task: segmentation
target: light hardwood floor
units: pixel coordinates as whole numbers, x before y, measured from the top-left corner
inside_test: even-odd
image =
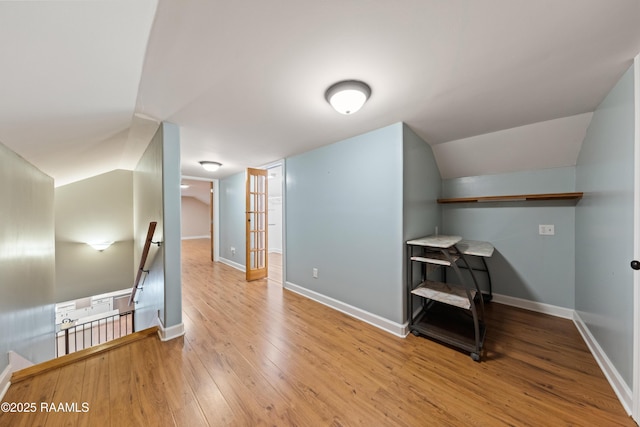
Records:
[[[222,425],[373,426],[559,426],[633,426],[571,321],[547,316],[496,304],[489,304],[486,350],[482,363],[473,362],[468,355],[426,339],[412,336],[399,338],[265,281],[245,282],[243,273],[221,264],[213,264],[198,253],[209,249],[200,241],[183,242],[183,306],[186,337],[162,343],[154,336],[11,386],[4,402],[88,402],[88,413],[60,413],[0,414],[0,426],[68,425],[97,426],[218,426]]]
[[[282,286],[283,275],[282,272],[283,269],[282,264],[282,255],[278,253],[273,252],[269,252],[268,257],[268,277],[269,283]]]

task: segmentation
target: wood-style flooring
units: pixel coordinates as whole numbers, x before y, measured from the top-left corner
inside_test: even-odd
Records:
[[[0,413],[0,426],[223,426],[228,425],[365,426],[632,426],[636,424],[628,417],[572,322],[493,303],[488,305],[488,329],[483,362],[473,362],[469,355],[420,337],[399,338],[266,281],[246,283],[242,273],[222,264],[212,264],[208,257],[208,242],[188,241],[183,242],[183,307],[186,336],[163,343],[154,336],[13,385],[5,395],[4,402],[88,403],[88,411],[67,413],[41,411],[19,414]]]
[[[270,284],[282,285],[283,276],[282,271],[283,270],[282,263],[283,263],[281,254],[273,252],[269,252],[268,257],[268,279]]]

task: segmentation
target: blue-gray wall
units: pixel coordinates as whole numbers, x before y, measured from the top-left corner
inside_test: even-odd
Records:
[[[632,67],[625,74],[595,111],[578,159],[576,178],[576,189],[586,194],[577,207],[576,221],[576,311],[627,384],[632,386],[633,354],[633,278],[629,263],[633,256],[634,146],[634,84]]]
[[[404,242],[413,239],[434,234],[437,226],[441,230],[441,210],[437,202],[441,192],[441,177],[431,147],[411,130],[407,125],[403,123],[403,239],[398,244],[398,251],[404,255],[405,251]],[[409,318],[406,311],[403,316],[405,320]],[[403,257],[403,268],[406,268],[406,261]],[[406,292],[402,289],[401,293],[406,299]],[[417,275],[419,269],[415,269],[417,281]],[[403,302],[403,307],[407,306]]]
[[[574,309],[574,282],[575,201],[542,201],[538,202],[504,202],[449,204],[442,205],[443,223],[443,233],[459,235],[466,239],[488,241],[495,246],[494,255],[487,260],[491,274],[494,293],[562,307]],[[575,187],[575,167],[542,170],[451,179],[443,181],[443,198],[563,192],[573,192]],[[542,224],[554,224],[555,236],[540,236],[538,226]]]
[[[54,231],[54,193],[53,180],[0,143],[0,232],[0,374],[8,365],[7,351],[14,351],[36,364],[54,358],[54,282],[55,278]]]
[[[144,281],[143,291],[138,291],[136,299],[136,329],[146,328],[154,325],[158,318],[166,328],[182,323],[181,278],[180,197],[180,148],[178,127],[164,122],[157,131],[138,164],[134,173],[134,229],[135,241],[134,250],[136,271],[138,267],[147,232],[149,222],[156,221],[157,225],[153,240],[162,242],[161,247],[152,244],[146,268],[151,271]]]
[[[245,184],[245,173],[240,173],[229,177],[220,181],[219,188],[219,198],[220,210],[219,214],[220,222],[220,258],[224,261],[230,262],[240,268],[246,266],[246,236],[245,215],[246,207]],[[235,248],[235,255],[231,251],[231,247]]]
[[[399,123],[286,159],[286,281],[398,323],[404,323],[402,262],[403,222],[403,124]],[[319,276],[316,280],[312,276],[312,268],[318,268]]]
[[[163,242],[165,281],[164,286],[164,314],[163,323],[166,328],[182,324],[182,297],[181,274],[181,182],[180,137],[178,125],[163,122],[163,161],[162,168],[164,237]]]

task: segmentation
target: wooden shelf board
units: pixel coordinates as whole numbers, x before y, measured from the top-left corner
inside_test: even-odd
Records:
[[[512,195],[496,196],[467,197],[463,198],[445,198],[437,199],[437,202],[441,204],[456,203],[466,203],[489,202],[518,201],[554,200],[580,200],[583,196],[583,192],[572,192],[570,193],[557,193],[535,194]]]

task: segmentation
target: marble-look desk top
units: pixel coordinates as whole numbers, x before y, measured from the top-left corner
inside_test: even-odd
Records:
[[[494,251],[494,247],[490,242],[469,240],[463,240],[460,236],[446,235],[439,235],[435,236],[428,236],[407,241],[407,245],[423,246],[437,248],[449,248],[455,245],[459,252],[465,255],[479,256],[484,257],[491,257]]]
[[[485,257],[491,257],[493,253],[494,249],[493,245],[489,242],[481,241],[466,240],[462,240],[456,244],[457,249],[462,253],[466,255],[469,255]]]
[[[451,247],[462,240],[461,236],[439,235],[436,236],[429,236],[407,241],[408,246],[409,245],[424,246],[438,248],[447,248]]]

